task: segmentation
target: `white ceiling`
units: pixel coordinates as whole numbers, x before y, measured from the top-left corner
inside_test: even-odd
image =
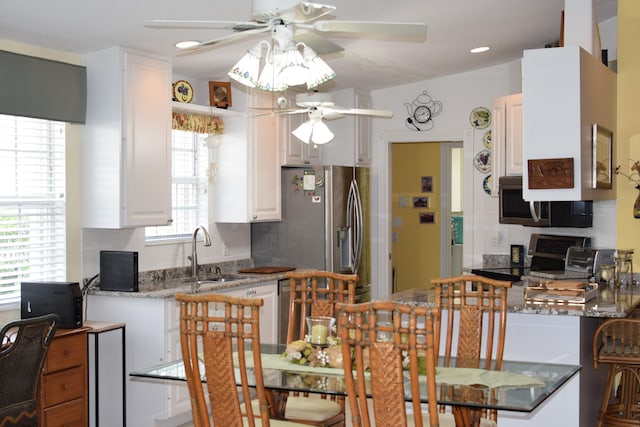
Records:
[[[359,37],[329,39],[345,48],[344,52],[323,57],[339,76],[318,89],[329,90],[351,87],[367,90],[385,88],[504,63],[520,58],[523,50],[542,47],[559,39],[561,14],[564,0],[395,0],[326,0],[321,3],[336,5],[337,9],[328,19],[365,21],[409,22],[423,22],[428,25],[427,40],[419,43],[411,43]],[[0,3],[0,38],[75,53],[83,53],[119,45],[171,57],[174,73],[198,79],[227,81],[226,71],[252,46],[263,36],[211,49],[196,55],[177,56],[174,44],[180,40],[194,39],[205,41],[229,34],[230,30],[145,29],[143,21],[151,19],[206,19],[232,21],[247,21],[251,19],[252,9],[251,0],[56,0],[5,0]],[[601,21],[617,15],[617,0],[593,0],[596,19]],[[493,48],[487,53],[472,55],[468,49],[486,44]]]

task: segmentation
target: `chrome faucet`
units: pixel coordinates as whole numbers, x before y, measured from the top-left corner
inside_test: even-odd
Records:
[[[199,230],[202,230],[204,237],[204,246],[211,246],[210,236],[207,230],[204,226],[199,226],[194,230],[192,238],[192,249],[191,256],[186,257],[191,261],[191,273],[192,277],[196,278],[198,272],[197,249],[196,239]]]

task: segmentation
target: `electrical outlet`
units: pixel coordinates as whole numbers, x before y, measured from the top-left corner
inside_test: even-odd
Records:
[[[223,244],[223,249],[222,247],[223,256],[229,256],[230,252],[230,248],[228,244],[224,243]]]

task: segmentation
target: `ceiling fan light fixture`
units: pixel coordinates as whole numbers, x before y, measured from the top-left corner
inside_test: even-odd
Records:
[[[330,130],[326,124],[321,121],[317,121],[313,126],[313,129],[311,137],[311,141],[315,144],[320,145],[330,142],[334,139],[334,134]]]
[[[242,84],[251,88],[255,88],[258,85],[260,61],[262,57],[262,44],[267,42],[262,41],[256,45],[241,58],[232,68],[227,74],[232,78]]]
[[[310,120],[304,122],[291,133],[306,144],[312,143],[318,145],[326,144],[334,139],[334,135],[325,123],[323,123],[321,119],[310,118]]]
[[[283,92],[289,87],[279,76],[281,68],[279,57],[281,54],[276,49],[269,53],[265,62],[265,64],[258,80],[257,87],[262,90],[274,92]]]
[[[309,121],[305,121],[299,126],[294,130],[293,129],[292,134],[303,142],[309,144],[311,139],[311,137],[313,130],[313,124]]]
[[[305,55],[305,59],[308,65],[309,71],[309,76],[307,82],[307,89],[313,89],[321,84],[330,80],[336,77],[336,73],[326,64],[326,62],[316,55],[315,57],[307,61]]]
[[[284,53],[283,65],[282,69],[278,75],[279,79],[284,82],[289,86],[294,86],[306,84],[309,76],[309,70],[302,55],[295,45],[292,42]]]

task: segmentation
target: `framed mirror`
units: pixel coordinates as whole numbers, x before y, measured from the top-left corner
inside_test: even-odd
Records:
[[[592,188],[601,189],[612,189],[612,131],[594,123],[592,131]]]

